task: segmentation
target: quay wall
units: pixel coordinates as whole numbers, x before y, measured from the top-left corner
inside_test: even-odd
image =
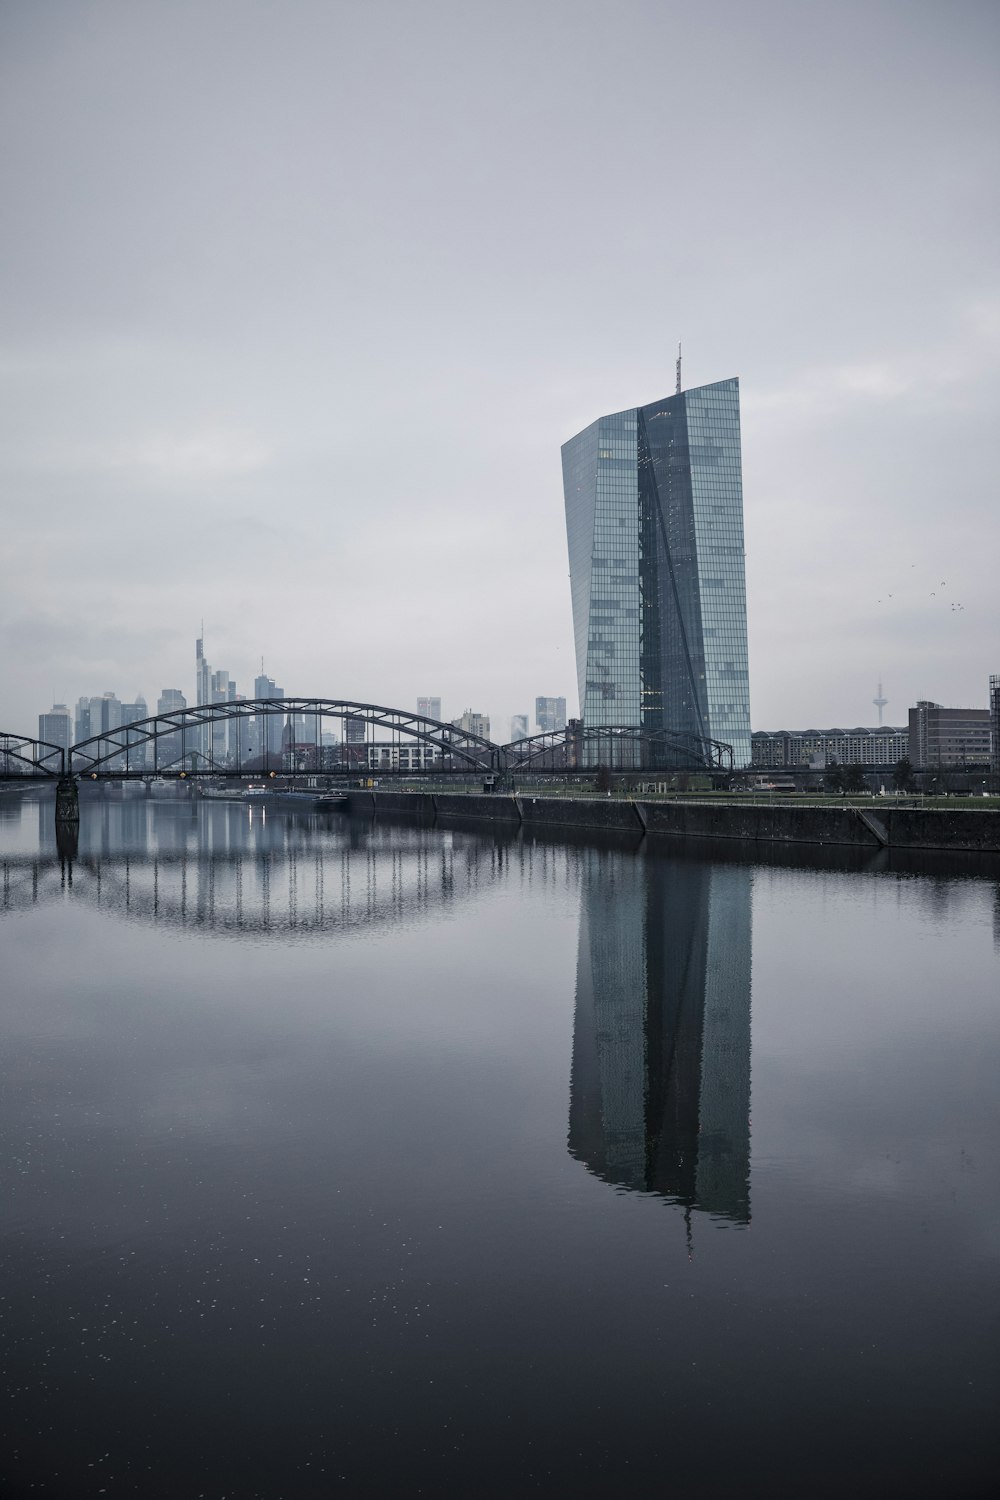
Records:
[[[785,844],[799,843],[848,846],[870,850],[876,848],[962,850],[1000,855],[1000,812],[988,809],[931,809],[874,805],[857,808],[849,806],[798,806],[789,803],[758,805],[737,802],[669,802],[492,794],[414,793],[361,789],[346,794],[351,814],[401,816],[423,822],[471,820],[512,828],[593,829],[670,837],[724,839]]]

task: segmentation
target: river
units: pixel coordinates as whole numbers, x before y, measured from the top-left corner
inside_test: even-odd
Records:
[[[1000,1106],[1000,880],[980,863],[808,850],[797,854],[597,836],[572,840],[385,823],[219,802],[106,798],[84,801],[76,857],[58,856],[49,801],[0,801],[0,937],[4,1218],[0,1248],[5,1411],[0,1494],[67,1497],[489,1497],[971,1497],[994,1493],[997,1456]]]

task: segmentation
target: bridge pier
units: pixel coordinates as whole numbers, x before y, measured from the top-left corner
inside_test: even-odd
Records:
[[[67,823],[79,823],[80,814],[79,809],[78,787],[76,779],[70,776],[61,776],[57,782],[55,808],[55,818],[57,825]]]

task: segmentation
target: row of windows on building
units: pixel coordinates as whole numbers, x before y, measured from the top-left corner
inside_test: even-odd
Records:
[[[785,731],[757,731],[751,736],[752,766],[762,768],[823,768],[833,763],[891,766],[907,757],[916,769],[979,767],[991,766],[1000,771],[1000,676],[990,679],[990,709],[948,708],[924,699],[909,710],[907,726],[884,726],[868,728]]]

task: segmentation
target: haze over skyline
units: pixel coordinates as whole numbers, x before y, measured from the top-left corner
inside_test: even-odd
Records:
[[[439,694],[449,719],[468,707],[490,714],[496,740],[539,693],[577,699],[559,447],[596,417],[669,394],[682,339],[685,386],[741,377],[752,727],[873,724],[880,678],[893,724],[917,698],[985,706],[988,674],[1000,670],[996,502],[1000,290],[996,281],[1000,13],[991,2],[719,3],[707,9],[672,3],[370,3],[15,3],[0,8],[0,170],[7,220],[0,292],[3,461],[0,728],[33,734],[39,711],[82,694],[194,691],[194,640],[203,617],[207,655],[249,694],[261,660],[286,691],[415,707],[417,694]]]

